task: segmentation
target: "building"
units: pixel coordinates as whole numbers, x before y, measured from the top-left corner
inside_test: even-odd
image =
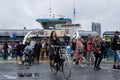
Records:
[[[36,19],[36,21],[40,23],[42,25],[43,29],[51,29],[49,28],[55,29],[55,25],[60,24],[71,24],[72,22],[73,21],[69,18],[42,18],[40,19]]]
[[[34,37],[34,39],[38,38],[39,35],[39,38],[44,38],[42,37],[46,38],[44,37],[48,38],[49,37],[52,30],[56,31],[58,35],[58,37],[63,37],[64,35],[65,33],[66,35],[67,30],[64,29],[70,29],[72,27],[79,28],[80,26],[80,24],[71,24],[72,22],[73,21],[69,18],[40,18],[42,19],[37,19],[35,20],[41,24],[43,29],[26,29],[24,26],[24,29],[1,29],[0,32],[0,43],[1,43],[7,40],[9,42],[13,40],[16,41],[23,41],[26,35],[30,37],[32,37],[30,36]],[[60,25],[62,26],[57,26]],[[69,34],[68,32],[67,34]],[[27,37],[26,39],[28,39]],[[73,31],[73,28],[72,29]]]
[[[5,42],[3,41],[8,41],[8,42],[13,40],[16,41],[20,41],[21,40],[22,41],[25,35],[29,32],[34,30],[36,29],[0,29],[0,43]]]
[[[113,38],[116,31],[105,31],[103,34],[103,38],[107,40],[110,40],[110,42]],[[119,33],[120,35],[120,30]]]
[[[98,32],[94,31],[88,31],[80,30],[76,30],[76,31],[73,37],[76,38],[80,36],[86,40],[87,40],[88,36],[89,33],[93,39],[97,34],[100,34]]]
[[[79,24],[59,24],[55,26],[55,29],[64,29],[67,35],[68,34],[70,37],[71,35],[71,39],[72,38],[76,30],[81,28],[81,25]]]
[[[101,35],[101,24],[99,23],[94,23],[93,21],[92,26],[92,31],[96,31],[97,32]]]

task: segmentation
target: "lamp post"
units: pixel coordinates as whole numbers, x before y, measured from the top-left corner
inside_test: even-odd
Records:
[[[23,29],[23,37],[25,37],[25,33],[26,27],[23,27],[24,31]]]
[[[25,35],[26,27],[22,28],[24,29],[23,32],[24,37]]]

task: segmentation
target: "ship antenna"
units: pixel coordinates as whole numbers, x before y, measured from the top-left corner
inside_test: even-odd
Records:
[[[51,19],[52,15],[52,7],[50,2],[49,7],[49,16]]]

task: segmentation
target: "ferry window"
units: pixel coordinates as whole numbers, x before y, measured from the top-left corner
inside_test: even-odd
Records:
[[[66,34],[69,34],[69,30],[66,30]]]
[[[38,34],[43,35],[44,31],[43,33],[43,30],[39,31],[38,30]]]

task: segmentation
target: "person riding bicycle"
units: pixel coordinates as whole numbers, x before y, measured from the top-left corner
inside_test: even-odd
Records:
[[[49,47],[50,45],[49,51],[50,57],[50,61],[53,60],[54,60],[55,64],[56,63],[60,62],[60,57],[58,51],[59,50],[54,46],[61,46],[61,43],[58,37],[57,38],[57,33],[54,31],[52,31],[49,39]],[[55,50],[56,51],[56,55],[55,52]],[[57,49],[57,52],[56,50]]]

